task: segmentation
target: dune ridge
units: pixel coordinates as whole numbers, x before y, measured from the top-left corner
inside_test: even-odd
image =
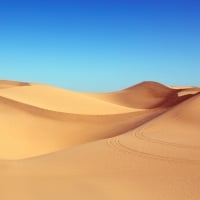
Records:
[[[0,80],[0,89],[8,88],[12,87],[23,86],[29,86],[30,84],[31,83],[22,82],[14,81],[4,80]]]
[[[0,198],[4,200],[18,199],[22,200],[65,199],[81,200],[86,199],[127,199],[156,200],[160,199],[169,200],[199,200],[200,196],[198,188],[200,172],[200,131],[200,87],[179,87],[175,89],[155,82],[147,81],[122,90],[110,93],[92,93],[74,92],[49,86],[32,83],[27,85],[16,82],[0,82],[0,86],[8,84],[0,92],[0,119],[1,123],[0,130],[0,184],[3,190],[0,194]]]
[[[33,84],[32,85],[14,88],[8,88],[0,91],[0,96],[9,99],[23,103],[53,111],[73,113],[82,114],[113,114],[131,112],[133,111],[133,109],[138,111],[143,109],[130,108],[110,102],[106,102],[99,99],[93,98],[82,93],[70,91],[49,86],[45,85]]]

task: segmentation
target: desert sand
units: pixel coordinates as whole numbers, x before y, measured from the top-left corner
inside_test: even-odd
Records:
[[[72,91],[41,84],[1,80],[0,85],[0,187],[0,200],[7,200],[67,200],[109,200],[113,199],[122,200],[200,200],[200,87],[195,87],[167,86],[154,82],[143,82],[136,85],[119,91],[108,93],[91,93]]]

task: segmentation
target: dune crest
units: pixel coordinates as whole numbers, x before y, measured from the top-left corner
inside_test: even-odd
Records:
[[[12,81],[4,80],[0,80],[0,89],[8,88],[12,87],[23,86],[28,86],[31,84],[24,82]]]

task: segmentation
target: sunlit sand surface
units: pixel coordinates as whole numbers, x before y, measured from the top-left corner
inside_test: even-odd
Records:
[[[47,85],[31,83],[24,83],[13,81],[0,81],[0,181],[1,189],[0,200],[67,200],[109,200],[113,199],[126,200],[200,200],[200,194],[199,180],[200,174],[200,87],[170,87],[154,82],[143,82],[134,86],[118,91],[109,93],[88,93],[71,91]]]

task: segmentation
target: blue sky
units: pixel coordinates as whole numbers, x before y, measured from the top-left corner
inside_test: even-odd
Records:
[[[89,91],[109,91],[123,88],[145,80],[152,80],[172,85],[200,85],[200,2],[192,0],[170,0],[166,1],[136,0],[95,0],[74,0],[68,1],[54,0],[28,0],[24,1],[20,0],[13,1],[9,0],[0,0],[0,79],[7,79],[36,82],[46,83],[74,90]]]

